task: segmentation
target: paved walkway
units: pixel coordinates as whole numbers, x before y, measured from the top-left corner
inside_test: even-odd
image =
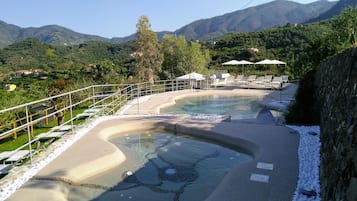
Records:
[[[49,180],[31,180],[11,196],[8,200],[67,200],[68,186],[63,183],[80,184],[83,180],[119,165],[125,160],[131,160],[107,140],[111,137],[121,135],[130,131],[162,128],[192,135],[205,137],[240,147],[255,157],[252,161],[238,166],[228,173],[216,189],[206,201],[277,201],[282,200],[287,201],[291,200],[297,183],[298,171],[298,158],[297,153],[299,142],[299,136],[289,128],[272,124],[235,123],[198,119],[193,119],[186,116],[156,116],[122,116],[106,117],[77,142],[68,149],[36,175],[37,178],[49,178]],[[133,104],[122,113],[128,114],[157,114],[162,104],[172,104],[176,97],[209,93],[219,94],[227,93],[225,90],[203,91],[173,92],[147,97],[147,100],[137,105]],[[256,91],[244,90],[232,90],[228,93],[237,93],[244,95],[253,95],[262,96],[264,101],[278,101],[281,94],[270,91]],[[86,201],[103,193],[98,191],[88,195],[79,198]],[[62,182],[55,182],[50,178],[62,180]]]

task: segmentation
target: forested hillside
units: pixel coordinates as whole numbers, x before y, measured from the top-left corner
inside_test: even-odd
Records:
[[[38,39],[43,42],[50,44],[58,45],[69,44],[78,44],[86,41],[97,40],[105,41],[109,42],[111,40],[103,37],[86,34],[82,34],[61,26],[55,25],[50,25],[44,26],[37,28],[32,27],[28,28],[22,28],[18,26],[6,23],[0,20],[0,47],[4,47],[4,46],[12,44],[14,42],[23,40],[29,38],[34,38]]]
[[[304,74],[308,69],[307,52],[311,50],[311,45],[322,33],[326,33],[330,30],[328,25],[320,23],[321,24],[303,25],[296,25],[288,24],[288,25],[272,29],[267,29],[259,32],[241,33],[233,33],[215,39],[215,44],[212,48],[211,54],[212,56],[212,65],[218,65],[222,63],[233,59],[240,60],[259,61],[265,59],[275,59],[284,61],[288,63],[285,73],[289,74],[291,77],[298,78]]]
[[[272,2],[238,11],[207,19],[195,21],[174,31],[162,31],[157,33],[158,38],[161,40],[165,34],[170,34],[183,35],[188,40],[205,39],[212,38],[223,35],[227,33],[238,31],[256,31],[276,26],[283,25],[287,23],[301,23],[318,16],[332,7],[336,2],[322,1],[318,1],[308,4],[301,4],[290,1],[272,1]],[[79,44],[88,41],[97,40],[115,43],[121,43],[135,39],[135,34],[124,37],[105,38],[98,36],[79,33],[64,27],[56,25],[49,25],[36,28],[34,27],[24,28],[4,22],[0,20],[0,48],[18,41],[28,38],[36,38],[43,42],[54,45],[73,44]]]
[[[232,32],[249,32],[262,30],[266,28],[270,28],[283,25],[289,23],[293,24],[298,23],[302,23],[310,19],[318,16],[331,8],[336,2],[318,1],[308,4],[302,4],[290,1],[281,1],[277,0],[268,3],[238,11],[207,19],[197,20],[175,31],[176,35],[185,35],[187,39],[209,39]]]
[[[339,0],[333,7],[324,13],[323,13],[319,16],[315,18],[308,20],[307,23],[316,22],[318,22],[324,20],[329,19],[338,15],[341,14],[342,11],[347,8],[353,8],[357,6],[357,1],[355,0]]]
[[[77,70],[85,65],[92,64],[105,60],[109,60],[116,64],[123,66],[130,60],[129,54],[133,52],[133,42],[129,42],[121,45],[98,41],[91,41],[77,45],[51,45],[41,42],[36,39],[25,39],[27,40],[19,41],[0,50],[0,72],[8,72],[23,69],[30,69],[41,68],[46,71]]]

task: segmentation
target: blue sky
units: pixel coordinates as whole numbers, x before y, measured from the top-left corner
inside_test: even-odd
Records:
[[[110,38],[126,36],[136,32],[136,24],[140,16],[144,15],[148,16],[153,31],[173,31],[195,20],[208,18],[224,14],[230,12],[265,3],[273,0],[5,0],[1,2],[0,13],[0,20],[23,27],[37,27],[54,24],[66,27],[81,33],[97,35]],[[317,0],[294,0],[295,2],[304,3],[310,3]]]

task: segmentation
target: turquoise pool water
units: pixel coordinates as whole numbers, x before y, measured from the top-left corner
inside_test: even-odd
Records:
[[[89,179],[86,183],[96,184],[99,186],[110,186],[109,190],[100,193],[94,200],[110,200],[163,201],[182,201],[203,200],[209,196],[214,190],[223,177],[231,168],[244,162],[252,160],[251,156],[236,149],[229,148],[216,143],[184,135],[176,135],[165,132],[152,131],[148,132],[128,135],[123,137],[118,137],[110,141],[122,150],[128,159],[123,165],[95,178]],[[79,194],[80,188],[70,194]]]
[[[231,119],[254,119],[262,108],[262,107],[259,103],[261,99],[256,97],[229,96],[222,96],[214,95],[212,96],[203,96],[186,98],[177,100],[175,105],[161,109],[160,113],[169,114],[212,114],[231,115]]]

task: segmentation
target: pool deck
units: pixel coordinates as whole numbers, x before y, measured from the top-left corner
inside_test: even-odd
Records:
[[[134,104],[122,113],[127,114],[140,114],[139,116],[127,115],[121,115],[110,117],[98,124],[79,140],[44,168],[30,181],[12,195],[8,200],[68,200],[68,190],[64,182],[78,185],[84,180],[119,165],[125,160],[130,160],[115,146],[108,141],[110,138],[133,131],[153,129],[159,128],[209,138],[229,144],[239,146],[254,156],[254,160],[239,165],[231,170],[207,199],[207,201],[288,201],[292,199],[296,187],[298,175],[298,157],[297,152],[299,144],[299,136],[289,128],[274,124],[270,124],[216,121],[192,118],[185,115],[170,116],[160,115],[155,115],[163,104],[172,104],[178,96],[186,96],[191,93],[196,94],[208,93],[212,94],[227,93],[226,90],[207,91],[173,92],[150,96],[144,102],[140,102],[139,106]],[[244,95],[252,95],[263,96],[263,101],[280,100],[280,92],[270,91],[244,90],[230,90],[228,94],[234,93]],[[294,90],[283,92],[286,98],[291,98]]]

